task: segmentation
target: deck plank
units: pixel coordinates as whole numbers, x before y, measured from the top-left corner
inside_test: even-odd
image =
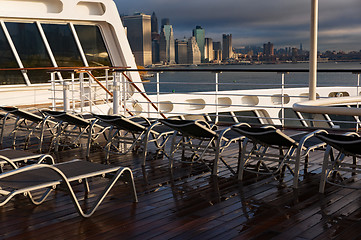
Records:
[[[167,158],[160,156],[147,161],[145,168],[140,167],[140,154],[130,153],[126,155],[111,155],[110,164],[130,167],[134,174],[139,203],[132,203],[126,186],[120,183],[114,189],[91,218],[83,219],[77,214],[69,197],[61,191],[55,191],[46,202],[39,206],[33,206],[24,198],[20,198],[0,208],[0,239],[134,239],[281,239],[358,239],[361,235],[361,199],[359,191],[327,185],[325,194],[319,194],[318,189],[323,155],[322,151],[311,152],[310,163],[307,176],[301,178],[299,190],[292,189],[292,175],[287,172],[282,184],[270,177],[258,177],[254,174],[246,173],[244,182],[237,181],[224,166],[220,165],[219,175],[213,178],[202,164],[189,165],[176,162],[174,170],[170,171]],[[78,148],[53,154],[57,161],[67,161],[75,158],[86,159],[84,149]],[[226,151],[227,160],[234,169],[237,164],[238,146],[236,145]],[[101,148],[93,148],[89,160],[95,162],[103,162],[105,155]],[[91,192],[97,194],[105,180],[98,179],[91,182]],[[80,195],[82,186],[75,186]],[[9,140],[3,144],[9,144]]]

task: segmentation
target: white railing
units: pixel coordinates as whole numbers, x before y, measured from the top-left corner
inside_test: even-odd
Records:
[[[54,80],[52,87],[54,103],[54,108],[60,105],[59,101],[63,102],[62,106],[70,111],[95,112],[102,106],[102,113],[110,113],[128,115],[140,115],[153,118],[172,117],[179,117],[191,119],[200,117],[218,122],[236,122],[245,121],[263,124],[272,124],[286,126],[312,127],[325,126],[336,128],[340,126],[352,126],[357,129],[360,124],[358,118],[353,116],[348,118],[333,116],[332,112],[313,115],[291,110],[293,104],[308,100],[308,86],[294,81],[294,75],[308,73],[306,69],[189,69],[167,69],[148,69],[144,70],[128,69],[109,69],[113,72],[106,71],[103,78],[99,78],[111,94],[100,88],[91,76],[84,77],[81,72],[78,79],[73,78],[62,82]],[[325,84],[318,88],[317,93],[319,98],[350,96],[359,96],[360,72],[353,69],[319,70],[319,74],[341,74],[348,79],[348,86],[344,86],[342,81],[333,85]],[[237,74],[250,73],[254,74],[267,73],[274,79],[279,79],[279,83],[245,83],[240,81],[228,82],[223,82],[223,75],[228,73]],[[207,73],[207,81],[176,81],[169,78],[170,73],[175,74],[180,73]],[[128,77],[130,72],[147,71],[156,73],[149,83],[135,82]],[[358,108],[358,101],[347,104]],[[144,84],[147,90],[142,91],[137,87]],[[175,86],[176,91],[169,91],[169,85]],[[191,91],[195,89],[207,89],[207,91]],[[164,90],[163,85],[168,85],[168,89]],[[231,89],[233,90],[224,90],[225,87]],[[240,85],[244,89],[237,89]],[[52,76],[55,80],[55,71]],[[54,93],[58,92],[57,98]]]

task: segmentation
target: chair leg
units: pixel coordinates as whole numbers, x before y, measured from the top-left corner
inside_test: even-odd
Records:
[[[353,158],[353,163],[352,172],[352,176],[355,176],[356,174],[356,167],[357,159],[354,155]]]
[[[301,151],[302,151],[301,147],[298,147],[296,151],[295,169],[294,171],[293,188],[296,189],[298,188],[299,176],[300,165],[301,157]]]
[[[324,193],[326,181],[327,179],[328,170],[329,158],[331,158],[331,155],[333,155],[333,152],[332,147],[328,146],[324,154],[324,158],[322,168],[321,174],[321,178],[320,182],[319,191],[320,193]]]
[[[212,174],[213,175],[218,175],[218,167],[220,155],[220,144],[222,140],[218,138],[216,138],[215,141],[216,142],[215,145],[216,145],[215,148],[215,157],[213,165]]]
[[[246,155],[246,151],[248,140],[249,139],[245,139],[243,142],[243,145],[241,149],[241,153],[238,165],[238,180],[242,181],[243,179],[245,160]]]
[[[170,152],[169,159],[169,166],[172,170],[174,163],[174,152],[176,151],[177,145],[176,147],[176,142],[177,132],[174,132],[173,136],[172,137]]]

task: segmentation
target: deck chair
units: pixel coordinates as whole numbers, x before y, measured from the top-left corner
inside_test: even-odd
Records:
[[[266,174],[279,177],[279,180],[282,181],[286,168],[293,174],[293,187],[298,188],[300,165],[301,160],[304,160],[304,171],[307,173],[309,152],[324,147],[326,144],[315,137],[315,134],[324,130],[318,130],[311,133],[301,133],[293,136],[289,136],[272,126],[260,127],[253,127],[244,123],[232,126],[233,130],[238,132],[246,137],[243,142],[238,170],[238,179],[243,180],[244,171],[252,172],[258,174]],[[294,169],[290,166],[294,164]],[[272,151],[273,148],[277,151]],[[250,145],[253,147],[248,147]]]
[[[187,120],[165,119],[158,120],[165,125],[170,127],[175,130],[172,138],[169,156],[170,162],[170,168],[173,168],[175,158],[175,154],[178,150],[182,151],[181,160],[183,162],[189,163],[200,162],[204,163],[212,173],[212,175],[218,175],[218,165],[220,160],[233,174],[237,174],[228,163],[222,158],[221,154],[230,144],[238,141],[240,147],[240,142],[244,137],[231,129],[232,128],[218,129],[216,125],[212,126],[203,120]],[[210,166],[203,160],[206,154],[211,156],[213,160],[212,165],[214,166]]]
[[[33,164],[0,174],[0,195],[1,197],[0,206],[4,205],[8,202],[15,196],[21,194],[25,194],[33,204],[38,205],[44,202],[51,192],[61,184],[63,185],[69,194],[79,215],[85,218],[90,217],[95,211],[118,180],[120,178],[131,185],[134,202],[138,202],[133,176],[129,168],[118,167],[78,160],[71,161],[52,165],[42,164]],[[71,183],[80,181],[84,182],[85,190],[85,197],[88,197],[89,190],[88,179],[103,176],[109,177],[110,181],[87,212],[83,210],[75,193]],[[40,191],[42,193],[40,198],[35,199],[32,193]]]
[[[20,109],[16,107],[8,106],[2,106],[0,109],[7,112],[4,118],[2,126],[4,127],[6,124],[6,120],[8,120],[10,114],[16,118],[13,130],[11,131],[11,135],[13,135],[12,140],[12,146],[15,147],[16,143],[16,138],[19,132],[24,132],[25,136],[24,149],[27,149],[29,145],[32,136],[35,136],[39,142],[38,149],[41,153],[43,144],[44,136],[45,131],[49,132],[51,136],[53,136],[55,123],[49,120],[45,117]],[[1,144],[3,140],[3,130],[1,133]]]
[[[3,139],[6,123],[6,119],[7,121],[8,114],[4,114],[0,113],[0,144],[2,147],[3,143]]]
[[[157,121],[152,122],[148,119],[144,117],[126,117],[119,115],[100,115],[92,114],[100,121],[110,125],[108,141],[105,147],[106,153],[106,158],[108,161],[110,153],[122,154],[126,154],[131,151],[142,150],[142,166],[145,166],[148,148],[149,143],[153,143],[158,153],[164,150],[165,145],[170,136],[173,134],[173,130],[161,124]]]
[[[9,164],[12,169],[15,169],[19,167],[19,163],[27,163],[25,164],[32,163],[42,163],[47,161],[48,164],[55,164],[54,160],[52,156],[47,154],[38,154],[25,151],[21,150],[7,149],[2,149],[4,150],[0,150],[0,169],[1,173],[4,172],[4,166]]]
[[[342,135],[338,134],[330,134],[325,131],[316,135],[316,137],[328,144],[324,154],[324,158],[322,168],[320,185],[319,190],[320,193],[324,193],[325,187],[326,182],[333,185],[344,187],[353,188],[357,188],[350,186],[346,185],[346,183],[354,179],[356,175],[361,173],[361,164],[357,164],[357,158],[361,158],[361,138],[359,134],[355,133],[346,133]],[[347,173],[351,173],[351,175],[347,177]],[[345,175],[341,175],[342,172]]]
[[[105,134],[105,131],[109,128],[97,124],[97,119],[85,119],[77,115],[68,113],[67,112],[46,110],[42,110],[43,113],[59,121],[56,134],[52,141],[51,146],[55,151],[58,151],[60,146],[63,147],[77,147],[81,145],[81,140],[84,139],[86,140],[86,156],[89,157],[90,153],[90,148],[93,143],[103,134]]]

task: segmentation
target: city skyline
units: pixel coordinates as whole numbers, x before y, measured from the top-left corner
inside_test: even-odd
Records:
[[[146,0],[129,1],[121,0],[115,0],[120,14],[125,15],[131,15],[135,12],[142,12],[151,15],[153,11],[157,14],[158,19],[169,18],[174,28],[174,34],[175,38],[189,37],[192,33],[192,29],[198,24],[205,29],[205,35],[215,41],[220,41],[223,34],[232,34],[234,48],[250,45],[262,45],[266,42],[273,42],[276,48],[282,48],[288,46],[298,46],[301,42],[305,50],[309,48],[310,1],[300,0],[277,0],[260,2],[248,0],[225,0],[221,2],[213,0],[199,0],[189,5],[184,1],[175,0],[170,2],[163,0],[152,1]],[[357,0],[319,0],[319,51],[331,50],[356,51],[361,50],[361,16],[359,12],[361,8],[361,2]]]

